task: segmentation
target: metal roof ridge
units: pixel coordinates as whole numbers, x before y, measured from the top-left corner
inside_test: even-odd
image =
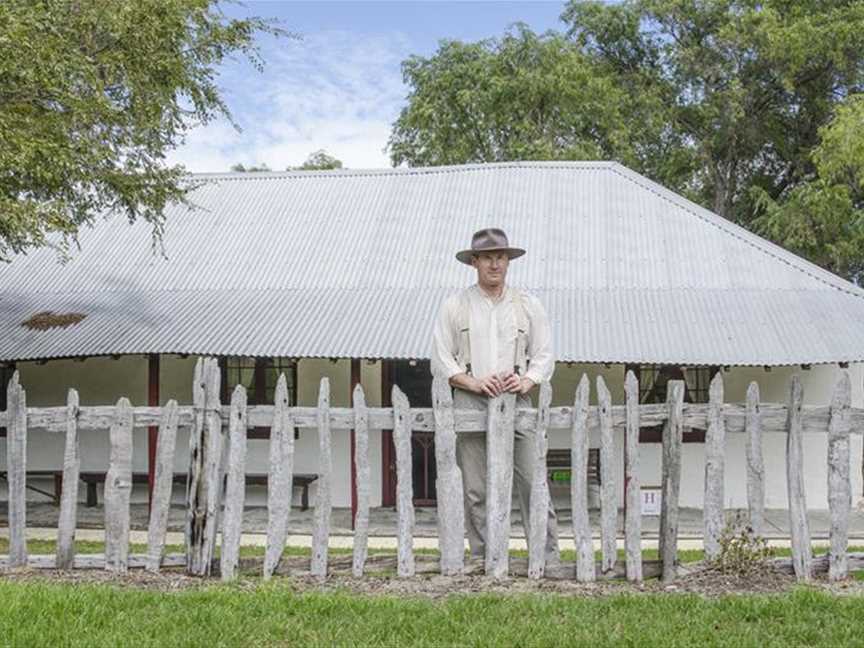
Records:
[[[610,170],[633,183],[699,218],[710,225],[775,259],[790,266],[814,279],[842,292],[864,299],[864,290],[851,282],[836,275],[771,241],[762,237],[682,196],[639,173],[617,162],[610,164]]]
[[[201,179],[207,178],[229,180],[242,180],[325,177],[332,178],[381,176],[394,175],[428,175],[497,169],[518,168],[611,169],[616,163],[611,161],[527,160],[525,161],[513,161],[418,167],[371,168],[346,169],[271,171],[233,172],[207,172],[186,174],[188,178]]]

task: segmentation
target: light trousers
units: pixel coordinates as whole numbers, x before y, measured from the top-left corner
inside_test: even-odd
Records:
[[[485,557],[486,529],[486,503],[487,453],[485,432],[459,432],[456,436],[456,459],[462,473],[464,494],[465,524],[472,557]],[[530,496],[534,462],[534,432],[516,431],[513,445],[514,479],[526,537],[530,542]],[[559,562],[559,553],[557,531],[557,518],[550,496],[547,514],[546,562],[552,564]],[[486,411],[488,407],[488,397],[473,394],[457,388],[453,400],[455,409],[476,409]],[[520,395],[517,399],[517,407],[532,407],[531,401],[526,395]]]

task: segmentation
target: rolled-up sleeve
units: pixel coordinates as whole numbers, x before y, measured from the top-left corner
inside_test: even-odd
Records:
[[[452,376],[465,372],[456,361],[457,343],[454,319],[455,297],[450,297],[442,303],[433,330],[431,357],[431,370],[434,376],[440,376],[449,380]]]
[[[530,321],[531,331],[529,342],[529,363],[525,375],[536,384],[550,381],[554,371],[554,355],[552,344],[551,328],[547,314],[541,302],[532,295],[526,295],[525,301],[526,311]]]

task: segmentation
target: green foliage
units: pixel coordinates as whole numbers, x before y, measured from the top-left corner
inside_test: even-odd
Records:
[[[251,165],[247,166],[241,163],[237,163],[232,165],[230,169],[233,172],[270,172],[271,170],[269,166],[265,163],[258,165]]]
[[[754,188],[753,194],[761,213],[753,223],[758,231],[825,268],[859,282],[864,272],[864,94],[851,97],[838,107],[836,115],[830,124],[820,130],[821,142],[810,155],[815,168],[814,177],[791,188],[776,199],[760,188]]]
[[[343,165],[342,161],[329,154],[324,149],[319,149],[309,155],[305,162],[300,166],[296,170],[328,170],[341,169]],[[293,170],[289,168],[288,170]]]
[[[662,106],[666,123],[686,144],[696,160],[686,187],[695,199],[727,218],[748,226],[755,213],[751,188],[759,187],[774,199],[809,177],[813,169],[809,152],[819,144],[819,129],[829,122],[839,101],[862,88],[864,81],[864,1],[855,0],[826,3],[809,0],[771,0],[757,4],[748,0],[713,0],[695,3],[682,0],[626,0],[619,4],[571,0],[562,17],[569,26],[569,35],[582,51],[607,64],[624,78],[639,78],[667,99]]]
[[[79,227],[92,223],[99,214],[121,212],[131,221],[140,218],[152,223],[155,238],[161,234],[164,205],[184,198],[183,168],[164,164],[165,153],[181,142],[188,129],[222,115],[231,117],[215,83],[216,67],[227,57],[240,52],[258,66],[262,65],[254,44],[256,32],[286,33],[268,21],[257,18],[237,20],[224,17],[215,0],[76,0],[6,0],[0,4],[0,248],[0,259],[46,242],[49,233],[62,234],[62,249],[74,239]]]
[[[653,118],[659,97],[637,84],[624,88],[616,78],[557,33],[538,35],[520,24],[500,38],[471,43],[444,41],[432,57],[413,56],[403,63],[403,78],[411,90],[408,103],[395,123],[388,146],[393,164],[433,165],[514,160],[569,160],[617,158],[632,166],[655,168],[657,159],[666,157],[675,146],[665,134],[663,125]]]

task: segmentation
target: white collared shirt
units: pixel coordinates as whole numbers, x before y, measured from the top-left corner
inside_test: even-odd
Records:
[[[433,374],[448,378],[465,371],[456,360],[460,318],[459,311],[462,295],[466,293],[471,311],[469,321],[470,352],[472,375],[480,379],[494,373],[511,372],[514,368],[517,322],[513,300],[513,289],[506,286],[500,299],[494,300],[483,291],[479,285],[475,284],[447,298],[440,308],[433,332],[431,366]],[[551,333],[547,315],[541,303],[537,298],[522,291],[522,300],[529,323],[528,356],[530,360],[525,375],[536,384],[549,380],[554,370],[554,358],[551,345]]]

